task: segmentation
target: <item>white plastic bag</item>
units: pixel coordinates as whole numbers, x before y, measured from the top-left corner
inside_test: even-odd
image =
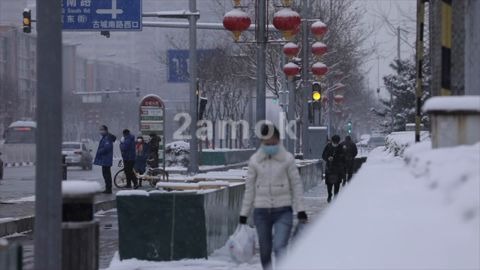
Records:
[[[238,263],[242,263],[249,262],[255,254],[255,249],[256,235],[255,230],[247,225],[243,224],[239,224],[239,225],[233,235],[228,239],[227,246],[229,250],[231,258]]]

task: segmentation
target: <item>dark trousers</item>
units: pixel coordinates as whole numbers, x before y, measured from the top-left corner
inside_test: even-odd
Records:
[[[345,178],[348,183],[351,179],[353,175],[354,167],[354,160],[347,160],[346,163],[345,168],[346,172],[346,176]]]
[[[111,170],[111,166],[102,166],[102,174],[104,179],[105,185],[105,190],[107,191],[111,191],[112,189],[112,181]]]
[[[291,207],[280,207],[278,208],[258,208],[254,209],[253,217],[259,240],[261,262],[263,269],[271,269],[271,261],[272,249],[277,259],[282,256],[286,249],[290,236],[293,224],[293,212]],[[272,229],[276,233],[272,234]]]
[[[135,161],[133,160],[127,160],[129,161],[124,160],[124,170],[127,180],[127,186],[125,187],[129,188],[132,187],[132,183],[133,183],[135,187],[137,184],[137,179],[135,174],[133,170],[134,169]]]
[[[332,198],[332,195],[334,194],[336,197],[338,193],[339,192],[341,183],[339,182],[337,183],[331,184],[327,183],[327,187],[328,195],[329,198]],[[333,194],[332,193],[333,191]]]

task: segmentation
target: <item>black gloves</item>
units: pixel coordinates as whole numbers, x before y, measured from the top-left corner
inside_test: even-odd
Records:
[[[301,211],[297,213],[297,218],[301,221],[307,221],[308,219],[307,215],[305,211]]]
[[[246,224],[247,222],[247,217],[243,216],[240,216],[239,219],[239,223],[242,224]]]

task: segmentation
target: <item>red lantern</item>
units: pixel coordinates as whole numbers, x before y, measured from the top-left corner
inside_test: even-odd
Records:
[[[325,54],[328,50],[327,46],[323,43],[321,42],[315,42],[312,46],[312,52],[315,56],[319,58]]]
[[[312,66],[312,72],[315,76],[319,77],[319,78],[323,76],[328,72],[328,68],[324,63],[318,62]]]
[[[334,86],[334,88],[336,91],[343,90],[344,90],[346,86],[342,83],[336,83]]]
[[[340,104],[338,103],[342,103],[344,100],[344,96],[342,95],[335,95],[334,98],[335,103]]]
[[[290,59],[297,56],[299,52],[299,46],[296,44],[292,42],[288,42],[290,43],[285,44],[283,48],[283,51],[286,56]]]
[[[296,30],[301,23],[301,19],[300,15],[296,12],[289,8],[285,8],[275,13],[273,19],[273,24],[275,28],[282,32],[285,39],[287,40],[291,40],[294,36],[294,34]]]
[[[292,78],[300,73],[300,67],[294,63],[290,63],[292,62],[288,63],[284,66],[283,70],[285,74],[289,79],[293,79]]]
[[[320,100],[324,103],[327,103],[328,101],[328,96],[326,95],[322,95],[322,100]]]
[[[223,21],[223,24],[225,28],[233,33],[235,42],[236,41],[238,41],[241,34],[241,33],[249,28],[251,24],[251,20],[246,13],[242,11],[239,9],[235,9],[225,14]]]
[[[328,30],[326,25],[322,22],[320,21],[316,21],[318,22],[313,23],[311,27],[312,34],[318,39],[320,39],[325,35]]]

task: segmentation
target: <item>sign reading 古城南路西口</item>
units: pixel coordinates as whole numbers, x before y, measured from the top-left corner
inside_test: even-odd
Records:
[[[62,0],[62,16],[63,30],[72,31],[142,31],[142,0]]]

